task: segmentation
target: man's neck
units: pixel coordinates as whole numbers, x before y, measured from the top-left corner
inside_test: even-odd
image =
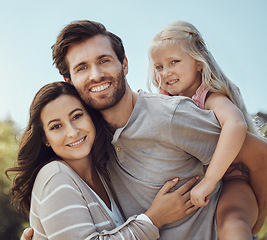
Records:
[[[101,113],[105,120],[107,122],[109,127],[112,132],[119,128],[123,127],[126,124],[130,117],[132,113],[137,100],[138,94],[132,91],[128,84],[127,84],[125,93],[121,100],[114,106],[111,108],[101,111]]]

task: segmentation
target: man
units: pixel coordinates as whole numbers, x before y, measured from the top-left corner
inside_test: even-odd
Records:
[[[143,212],[151,203],[157,192],[164,182],[178,175],[180,179],[180,185],[193,176],[203,175],[204,171],[197,167],[202,164],[195,159],[200,159],[204,165],[208,164],[216,145],[220,131],[220,127],[212,112],[205,112],[197,108],[192,101],[186,98],[161,96],[155,94],[135,93],[130,89],[125,77],[128,72],[128,64],[121,41],[118,37],[107,31],[102,24],[88,21],[79,21],[70,24],[62,30],[57,39],[56,44],[52,47],[54,62],[66,81],[74,85],[85,102],[90,106],[100,111],[107,123],[109,131],[113,136],[112,143],[117,155],[117,160],[111,159],[108,166],[114,188],[126,217]],[[192,215],[192,204],[181,196],[178,200],[184,202],[181,217],[186,216],[178,222],[168,225],[160,231],[161,239],[217,239],[215,220],[215,210],[221,186],[220,182],[210,197],[210,204],[204,209],[198,210],[196,214]],[[181,166],[177,166],[178,159]]]

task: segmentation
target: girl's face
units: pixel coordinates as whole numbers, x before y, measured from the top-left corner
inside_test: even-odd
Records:
[[[90,151],[91,151],[94,141],[96,133],[95,127],[90,116],[85,109],[80,101],[76,97],[69,95],[61,95],[61,96],[47,104],[43,109],[41,113],[41,119],[46,138],[46,140],[51,146],[55,153],[68,163],[70,161],[84,159],[88,160]]]
[[[168,92],[172,95],[178,95],[183,96],[192,97],[201,83],[201,74],[200,72],[202,68],[201,64],[194,59],[182,49],[178,43],[163,43],[154,50],[152,54],[152,57],[157,77],[160,84],[161,88]]]

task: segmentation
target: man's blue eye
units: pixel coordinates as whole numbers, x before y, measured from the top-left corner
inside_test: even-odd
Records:
[[[105,63],[110,61],[106,59],[101,61],[99,62],[101,63]]]
[[[79,68],[78,67],[78,71],[80,71],[86,69],[86,67],[84,66]]]

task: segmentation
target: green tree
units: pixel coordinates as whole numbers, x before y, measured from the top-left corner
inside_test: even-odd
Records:
[[[0,178],[0,239],[11,240],[18,239],[21,234],[23,230],[27,225],[28,217],[24,215],[18,213],[11,204],[10,200],[9,191],[11,183],[5,176],[4,171],[9,167],[13,166],[15,161],[18,148],[16,137],[19,137],[19,133],[12,121],[7,121],[3,122],[0,122],[0,173],[1,171]]]

